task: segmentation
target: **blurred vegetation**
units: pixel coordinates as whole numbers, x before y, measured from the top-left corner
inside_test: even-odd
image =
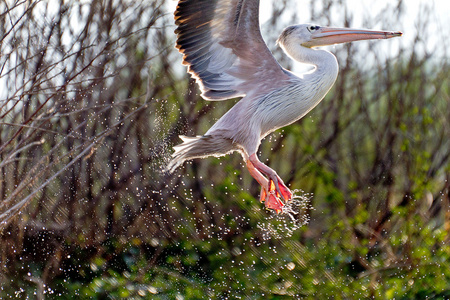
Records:
[[[264,140],[260,153],[291,187],[306,191],[308,224],[299,228],[302,221],[274,215],[258,202],[259,186],[247,173],[239,155],[193,161],[169,176],[160,172],[180,134],[201,134],[236,101],[218,103],[204,101],[180,64],[180,55],[175,52],[172,15],[163,0],[15,1],[0,1],[0,284],[0,298],[115,299],[240,299],[324,299],[450,299],[450,121],[450,69],[448,52],[429,48],[426,32],[431,16],[425,8],[417,18],[416,37],[409,43],[362,42],[332,48],[341,66],[337,84],[321,104],[305,118]],[[314,23],[352,26],[352,17],[344,1],[325,1],[310,5]],[[272,16],[262,29],[271,42],[287,23],[309,21],[296,16],[290,0],[274,2]],[[384,13],[367,20],[367,27],[399,30],[404,17],[404,1],[396,1]],[[291,64],[274,48],[275,54],[287,68]]]

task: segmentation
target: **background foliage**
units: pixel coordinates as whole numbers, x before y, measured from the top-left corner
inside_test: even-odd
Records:
[[[450,73],[448,52],[428,48],[427,30],[431,16],[426,8],[417,17],[416,36],[407,43],[362,42],[332,48],[340,63],[338,82],[323,102],[304,119],[273,134],[261,144],[261,155],[291,187],[303,189],[309,224],[302,226],[305,216],[275,216],[258,203],[259,186],[247,173],[239,155],[193,161],[169,176],[160,171],[169,158],[172,146],[179,142],[178,134],[201,134],[236,101],[218,103],[204,101],[180,65],[180,56],[175,52],[172,15],[162,1],[95,0],[85,1],[23,1],[7,0],[0,3],[0,256],[0,298],[113,298],[190,299],[209,298],[232,299],[238,298],[263,299],[305,298],[450,299],[450,210],[449,206],[450,154]],[[310,14],[315,23],[351,26],[353,18],[345,1],[312,2]],[[270,46],[278,33],[288,23],[308,21],[296,16],[290,0],[274,2],[271,17],[262,27]],[[398,26],[405,17],[403,0],[389,5],[388,13],[367,19],[367,27],[408,31]],[[276,48],[274,52],[286,68],[292,65]]]

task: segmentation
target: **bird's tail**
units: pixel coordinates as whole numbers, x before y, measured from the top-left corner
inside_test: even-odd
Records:
[[[210,156],[222,156],[233,151],[238,150],[231,139],[218,136],[208,135],[203,136],[189,137],[183,136],[179,136],[184,142],[174,147],[175,151],[172,155],[172,159],[167,165],[165,170],[170,173],[172,172],[185,161],[196,158],[202,158]]]

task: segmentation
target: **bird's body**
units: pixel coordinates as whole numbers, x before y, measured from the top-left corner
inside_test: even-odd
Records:
[[[289,73],[289,78],[285,78],[285,84],[272,90],[268,93],[263,94],[257,93],[255,95],[249,94],[244,97],[212,126],[204,135],[219,135],[231,139],[237,144],[245,149],[247,153],[256,153],[261,140],[273,131],[286,126],[298,120],[304,116],[320,102],[332,86],[337,78],[337,63],[335,68],[325,68],[329,72],[319,69],[314,72],[323,72],[324,76],[314,76],[318,73],[311,74],[307,74],[301,78],[293,74]]]
[[[327,51],[315,49],[312,47],[364,39],[387,38],[401,34],[389,32],[327,28],[308,24],[290,26],[283,31],[277,42],[292,59],[315,66],[313,71],[298,76],[280,66],[273,57],[262,38],[259,29],[259,0],[180,0],[175,15],[178,36],[177,47],[184,55],[183,62],[201,87],[203,99],[216,101],[237,97],[243,97],[202,136],[194,137],[181,137],[185,142],[175,147],[173,158],[167,169],[172,170],[189,159],[223,155],[238,150],[242,155],[251,174],[262,186],[261,201],[266,201],[266,207],[280,211],[284,205],[281,200],[287,201],[292,198],[292,193],[285,185],[276,172],[258,160],[256,153],[262,139],[275,130],[288,125],[302,118],[322,100],[336,80],[338,73],[338,64],[334,55]]]

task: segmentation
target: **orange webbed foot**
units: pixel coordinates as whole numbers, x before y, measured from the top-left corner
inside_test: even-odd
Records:
[[[265,204],[266,208],[275,210],[278,214],[279,213],[282,211],[284,204],[280,199],[281,198],[277,197],[272,193],[269,195],[269,199],[268,199]]]
[[[269,187],[267,191],[266,188],[262,187],[261,192],[260,201],[263,202],[265,201],[265,205],[268,209],[272,209],[279,213],[281,212],[283,207],[285,203],[291,200],[293,195],[291,191],[283,184],[282,187],[280,184],[278,190],[277,188],[272,180],[269,180]],[[282,194],[279,193],[280,190]]]
[[[292,191],[287,187],[286,186],[280,179],[279,182],[278,186],[278,190],[281,194],[281,196],[285,201],[286,202],[290,201],[292,199],[293,195]],[[279,194],[278,191],[277,194]]]

